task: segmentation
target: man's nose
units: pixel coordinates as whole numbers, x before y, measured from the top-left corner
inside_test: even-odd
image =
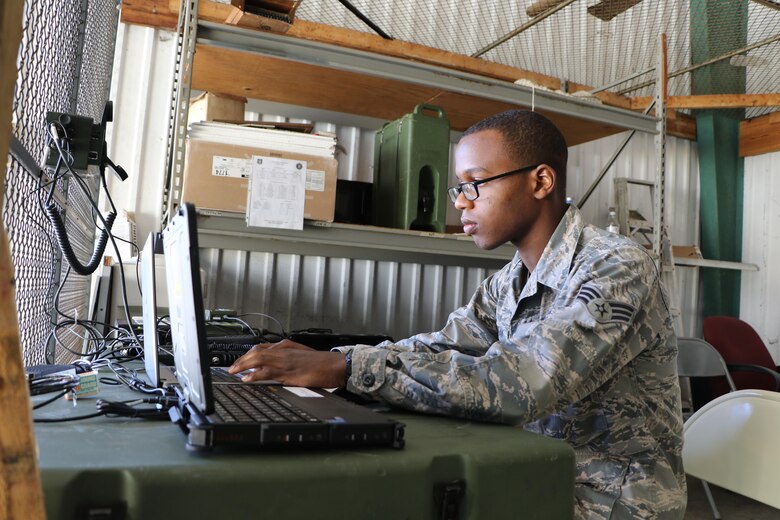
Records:
[[[462,192],[460,192],[454,203],[455,208],[461,211],[468,208],[473,207],[474,201],[468,200]]]

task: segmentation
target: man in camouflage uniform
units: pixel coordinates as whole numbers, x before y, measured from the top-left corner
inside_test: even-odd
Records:
[[[443,330],[376,346],[339,347],[336,352],[316,352],[288,341],[256,347],[233,366],[232,372],[256,368],[245,380],[273,379],[303,386],[339,386],[413,410],[524,426],[528,430],[570,442],[576,453],[575,518],[683,518],[686,501],[686,484],[681,460],[682,422],[676,365],[677,347],[666,300],[656,267],[646,250],[629,239],[585,224],[578,208],[565,204],[566,145],[558,129],[544,117],[528,111],[510,111],[488,118],[465,132],[455,154],[456,172],[461,183],[449,192],[461,214],[465,230],[480,248],[491,249],[509,241],[519,249],[513,260],[482,283],[468,304],[452,313]]]

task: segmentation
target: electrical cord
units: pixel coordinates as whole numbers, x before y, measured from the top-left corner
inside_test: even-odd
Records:
[[[51,403],[71,392],[72,391],[70,388],[63,391],[51,398],[47,400],[40,403],[38,403],[33,406],[33,410],[38,409]]]
[[[33,378],[29,383],[30,395],[37,395],[60,391],[69,391],[79,385],[79,379],[77,376],[68,374],[62,374],[58,375],[50,375]]]
[[[82,420],[102,416],[106,414],[100,410],[99,412],[80,416],[75,416],[55,418],[34,418],[32,422],[39,423],[55,423],[73,421]]]
[[[49,204],[46,208],[46,213],[52,225],[55,237],[59,243],[62,252],[71,267],[79,274],[85,276],[91,275],[96,270],[102,259],[108,240],[108,235],[116,217],[116,213],[108,213],[106,220],[106,227],[101,232],[97,241],[90,260],[85,264],[81,264],[73,249],[67,234],[64,223],[57,207],[53,204]]]
[[[68,244],[63,250],[60,238],[67,239],[64,222],[57,222],[57,217],[62,220],[61,215],[56,211],[56,218],[51,223],[64,254],[69,260],[70,267],[58,287],[54,282],[57,269],[51,268],[49,288],[50,298],[55,301],[56,314],[65,319],[58,322],[51,321],[53,328],[49,335],[49,339],[53,338],[56,344],[72,354],[93,359],[105,356],[115,359],[136,359],[138,354],[127,356],[127,343],[121,339],[111,339],[97,330],[97,325],[120,330],[107,324],[68,316],[59,309],[59,297],[71,269],[78,272],[80,263],[70,262]],[[110,233],[110,220],[104,218],[93,197],[91,188],[83,178],[72,169],[74,159],[67,129],[57,120],[44,127],[44,131],[47,137],[46,148],[56,147],[58,155],[54,168],[50,172],[49,179],[44,183],[45,176],[43,170],[37,177],[37,187],[30,191],[29,195],[37,194],[36,198],[42,214],[48,219],[51,212],[46,209],[56,208],[53,203],[55,192],[69,173],[92,207],[92,217],[100,233],[111,239],[116,249],[116,240],[124,240]],[[84,352],[75,351],[63,344],[58,334],[63,329],[93,345]],[[100,169],[100,180],[115,216],[116,207],[107,186],[105,170]],[[124,273],[123,268],[120,273],[122,285],[125,316],[130,324]],[[32,223],[36,225],[54,250],[55,246],[50,232],[32,218]],[[136,345],[141,345],[132,327],[129,333]],[[73,329],[79,326],[84,329],[83,336]],[[108,163],[119,173],[116,167],[109,159]],[[128,241],[134,249],[138,249],[136,245]],[[52,255],[52,267],[54,267],[54,259]],[[108,242],[101,236],[102,242]],[[46,162],[45,155],[41,162]],[[121,268],[122,261],[118,259]]]
[[[252,335],[258,337],[260,336],[259,332],[242,319],[236,316],[226,316],[221,319],[229,322],[231,321],[240,323],[244,327],[249,330]]]
[[[117,402],[101,400],[96,400],[96,407],[99,412],[108,416],[116,416],[154,420],[169,420],[167,409],[174,405],[176,401],[172,401],[168,398],[158,398],[156,399],[143,399],[121,402]],[[142,403],[155,403],[156,407],[138,408],[134,406]]]
[[[274,317],[270,315],[262,313],[245,313],[235,317],[239,318],[243,318],[245,316],[258,316],[263,317],[269,319],[273,321],[280,327],[281,333],[281,338],[286,338],[287,334],[284,329],[284,327],[281,322],[281,321]]]
[[[105,219],[98,213],[104,226],[95,245],[91,258],[86,264],[82,264],[76,256],[66,230],[64,221],[57,207],[51,200],[55,188],[57,171],[55,169],[55,179],[52,184],[45,208],[45,212],[51,223],[56,238],[63,254],[74,271],[81,275],[86,276],[91,274],[98,268],[107,244],[112,226],[117,215],[112,201],[112,211],[108,213]],[[50,142],[54,144],[67,169],[81,185],[81,180],[72,169],[60,144],[55,123],[49,127]],[[104,172],[101,176],[104,188],[106,186]],[[58,168],[60,163],[58,159]]]
[[[137,372],[127,368],[121,364],[108,359],[104,359],[93,365],[100,367],[106,366],[113,372],[117,380],[134,390],[147,394],[158,394],[165,397],[166,392],[164,389],[155,387],[147,383],[139,378]]]

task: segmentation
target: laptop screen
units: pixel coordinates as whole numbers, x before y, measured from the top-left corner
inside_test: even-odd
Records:
[[[184,398],[204,414],[214,413],[209,364],[200,361],[209,359],[203,318],[204,310],[201,291],[195,207],[190,204],[183,204],[163,232],[163,236],[169,305],[170,324],[176,372]]]
[[[143,328],[143,343],[146,374],[153,385],[157,385],[159,380],[158,348],[157,335],[157,303],[156,294],[154,242],[156,233],[150,233],[141,252],[141,276],[142,298]]]

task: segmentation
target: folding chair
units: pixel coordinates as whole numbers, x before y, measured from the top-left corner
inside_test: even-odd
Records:
[[[679,377],[683,378],[684,392],[691,396],[690,378],[725,376],[732,393],[736,389],[725,362],[716,349],[704,340],[693,338],[678,338],[678,357],[677,364]],[[707,480],[702,479],[702,484],[715,519],[721,518],[713,497]],[[691,412],[684,415],[687,423],[694,411],[691,404]],[[684,440],[685,445],[694,441],[686,436]],[[686,464],[684,455],[682,463]]]

